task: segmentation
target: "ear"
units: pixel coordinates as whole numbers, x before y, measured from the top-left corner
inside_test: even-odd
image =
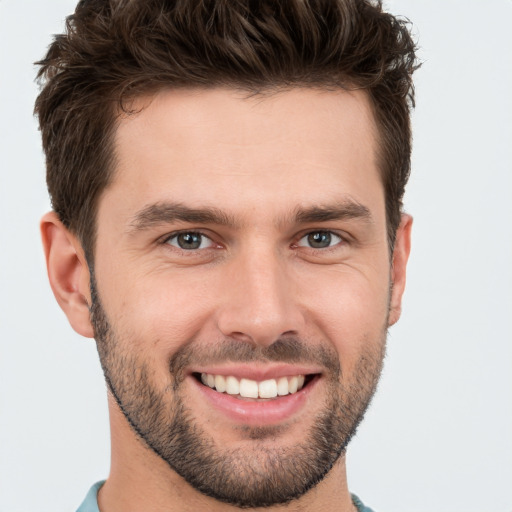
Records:
[[[53,292],[58,303],[66,315],[73,329],[78,333],[86,337],[94,337],[93,328],[90,321],[89,307],[91,303],[90,294],[90,277],[89,270],[82,247],[77,239],[62,223],[55,212],[48,212],[41,220],[40,226],[50,284]]]
[[[391,272],[391,280],[392,288],[391,292],[390,311],[388,325],[390,326],[396,323],[400,317],[401,313],[401,303],[406,281],[406,267],[410,252],[411,236],[411,231],[413,220],[411,216],[407,214],[402,214],[401,222],[397,230],[395,242]]]

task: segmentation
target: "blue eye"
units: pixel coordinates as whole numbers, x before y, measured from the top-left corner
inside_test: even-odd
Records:
[[[197,232],[181,232],[170,237],[166,242],[170,245],[178,248],[184,250],[193,250],[204,249],[212,246],[213,242],[209,238],[202,234]]]
[[[331,247],[338,244],[343,241],[341,237],[329,231],[317,231],[309,233],[300,239],[297,245],[303,247],[308,247],[316,249],[322,249]]]

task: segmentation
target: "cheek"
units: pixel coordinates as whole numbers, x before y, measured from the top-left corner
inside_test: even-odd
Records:
[[[152,354],[164,359],[183,345],[193,340],[204,329],[213,306],[214,295],[206,278],[193,278],[186,270],[180,273],[164,273],[135,277],[127,283],[122,293],[117,294],[117,299],[112,298],[112,310],[117,332],[124,331],[141,350],[150,350]]]
[[[129,272],[122,272],[120,263],[116,268],[104,269],[98,280],[102,285],[99,291],[106,313],[122,343],[130,345],[130,351],[164,371],[171,356],[181,347],[197,340],[212,344],[221,341],[215,322],[216,313],[221,306],[219,297],[229,296],[232,282],[223,267],[170,269],[166,268],[144,272],[132,265]],[[287,269],[287,280],[294,281],[281,293],[288,293],[286,299],[302,311],[305,321],[304,331],[299,336],[331,344],[339,355],[343,367],[353,365],[367,346],[382,344],[382,334],[387,324],[389,282],[387,269],[368,266],[343,266],[297,265],[291,264]]]
[[[386,272],[364,273],[350,269],[328,272],[321,280],[317,277],[309,283],[313,286],[305,309],[310,317],[308,323],[318,330],[315,334],[329,341],[338,353],[342,364],[342,368],[353,367],[364,352],[368,350],[379,350],[385,338],[389,305],[389,280]]]

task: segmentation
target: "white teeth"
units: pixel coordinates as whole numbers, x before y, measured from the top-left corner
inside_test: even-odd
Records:
[[[271,379],[260,382],[258,385],[259,395],[260,398],[273,398],[277,396],[277,384],[275,379]]]
[[[298,388],[298,377],[294,376],[295,377],[291,377],[288,384],[288,389],[290,394],[296,392]]]
[[[232,376],[228,376],[227,378],[226,376],[226,392],[231,395],[238,395],[240,392],[240,385],[239,380]]]
[[[227,376],[202,373],[200,377],[202,383],[222,393],[226,392],[231,395],[238,395],[248,398],[274,398],[278,396],[284,396],[295,393],[303,387],[305,380],[305,375],[300,375],[289,377],[282,377],[278,379],[269,379],[259,382],[249,379],[243,378],[239,380],[233,376]]]
[[[217,375],[215,377],[215,387],[217,391],[222,392],[226,391],[226,381],[224,377],[225,376]]]
[[[240,380],[240,390],[239,392],[240,396],[250,398],[258,398],[258,383],[252,380],[244,378]]]
[[[286,377],[282,377],[278,379],[277,384],[277,392],[279,396],[284,396],[288,394],[289,392],[288,380]]]

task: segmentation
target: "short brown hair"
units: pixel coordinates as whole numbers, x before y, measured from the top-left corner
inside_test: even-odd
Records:
[[[38,77],[44,85],[34,107],[39,119],[47,165],[47,182],[53,208],[66,226],[80,238],[90,265],[93,261],[96,209],[100,194],[109,183],[115,166],[113,140],[118,117],[129,99],[166,88],[227,86],[243,89],[253,93],[291,87],[365,89],[370,97],[379,131],[379,162],[385,191],[388,237],[391,248],[400,219],[404,189],[409,176],[411,147],[410,110],[415,100],[411,77],[416,66],[415,47],[406,22],[384,12],[380,1],[356,0],[80,0],[74,14],[67,18],[65,33],[56,36],[40,66]]]

